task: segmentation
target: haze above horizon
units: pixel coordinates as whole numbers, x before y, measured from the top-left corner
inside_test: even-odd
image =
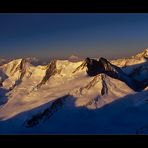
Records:
[[[67,57],[71,55],[76,55],[82,57],[97,57],[114,58],[125,57],[133,55],[139,52],[148,47],[148,14],[120,14],[86,13],[48,13],[19,13],[13,14],[5,13],[0,15],[0,44],[1,58],[24,57],[58,58],[62,58]]]

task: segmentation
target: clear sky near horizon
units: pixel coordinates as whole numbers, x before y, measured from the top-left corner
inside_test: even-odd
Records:
[[[67,57],[71,55],[76,55],[82,57],[99,57],[114,58],[130,56],[139,52],[148,47],[148,14],[142,14],[144,13],[137,14],[119,13],[112,14],[104,13],[39,13],[1,13],[0,16],[0,58],[25,57],[33,57],[52,58]]]

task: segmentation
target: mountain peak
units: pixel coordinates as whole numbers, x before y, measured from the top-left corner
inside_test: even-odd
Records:
[[[148,58],[148,48],[145,49],[145,50],[139,53],[134,56],[131,57],[137,59]]]
[[[147,56],[148,58],[148,48],[146,48],[144,52],[145,56]]]
[[[147,48],[142,52],[140,53],[144,55],[144,56],[148,56],[148,48]]]
[[[68,58],[69,61],[75,61],[73,62],[78,61],[81,59],[76,55],[72,55],[69,57]]]
[[[78,58],[78,56],[74,55],[70,55],[72,56],[68,57],[73,59],[74,58]]]

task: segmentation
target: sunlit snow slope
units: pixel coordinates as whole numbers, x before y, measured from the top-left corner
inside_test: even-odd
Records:
[[[4,64],[0,65],[0,134],[48,134],[143,134],[148,133],[148,120],[147,116],[148,108],[148,61],[148,48],[141,53],[126,59],[121,59],[109,61],[103,58],[93,61],[93,59],[89,59],[78,62],[74,62],[67,60],[53,60],[46,65],[40,65],[36,66],[31,64],[28,59],[16,59]]]

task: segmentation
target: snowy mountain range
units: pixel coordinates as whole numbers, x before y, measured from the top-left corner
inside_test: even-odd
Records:
[[[67,60],[52,60],[46,65],[33,64],[33,61],[38,63],[37,59],[31,60],[29,58],[23,59],[17,59],[6,62],[0,65],[0,134],[78,134],[148,134],[148,120],[147,116],[148,108],[148,49],[145,49],[144,51],[132,57],[114,60],[108,60],[102,57],[97,60],[88,58],[77,62],[78,58],[74,56]],[[77,60],[75,61],[69,61],[71,60]]]
[[[82,58],[79,57],[75,55],[70,55],[72,56],[68,57],[68,60],[71,62],[75,62],[82,61]]]

